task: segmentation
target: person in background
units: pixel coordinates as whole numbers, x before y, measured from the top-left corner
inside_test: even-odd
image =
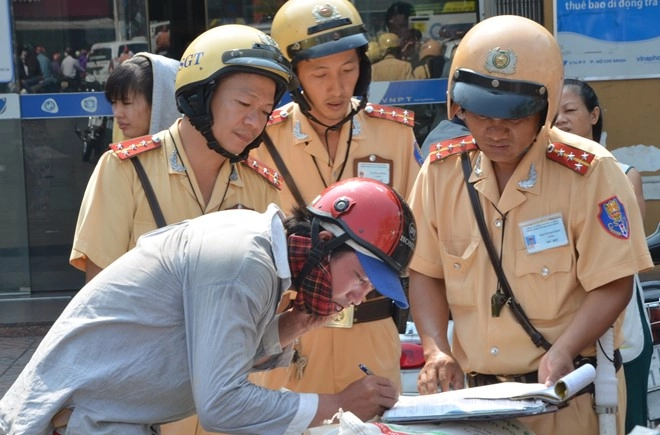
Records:
[[[69,264],[85,272],[87,282],[135,245],[139,236],[158,227],[217,211],[232,208],[248,208],[263,212],[270,203],[279,203],[277,184],[273,171],[248,157],[248,151],[259,144],[268,116],[292,80],[293,73],[277,47],[268,36],[253,28],[238,25],[217,27],[201,34],[187,47],[174,82],[171,69],[154,70],[154,98],[162,91],[162,107],[153,105],[152,115],[172,104],[172,87],[178,109],[184,116],[162,131],[112,144],[111,149],[101,156],[88,183],[79,212]],[[133,79],[118,81],[113,78],[108,89],[108,97],[116,102],[118,97],[128,96],[135,83]],[[126,72],[141,70],[149,58],[158,66],[155,55],[145,56]],[[231,56],[240,48],[251,49],[242,55]],[[161,74],[171,91],[158,83]]]
[[[588,83],[580,80],[568,78],[564,82],[560,108],[556,122],[556,126],[560,129],[595,141],[600,143],[603,130],[603,113],[596,93]],[[618,163],[628,178],[634,190],[642,217],[644,218],[646,211],[646,204],[643,192],[641,173],[632,166]]]
[[[59,52],[54,52],[51,57],[51,63],[50,61],[51,71],[54,77],[58,82],[62,80],[63,76],[62,74],[61,61],[61,53]]]
[[[413,71],[413,75],[414,79],[420,80],[432,78],[441,78],[445,61],[443,53],[443,45],[440,41],[429,39],[421,44],[419,51],[419,59],[420,63]]]
[[[104,91],[106,98],[112,105],[114,121],[113,142],[120,142],[126,139],[157,133],[171,126],[181,115],[176,106],[174,85],[177,72],[179,68],[179,61],[158,55],[144,52],[140,52],[113,70],[106,83]]]
[[[69,92],[76,92],[80,87],[81,81],[85,74],[85,72],[81,67],[78,61],[74,56],[73,50],[69,47],[66,47],[64,54],[64,58],[61,64],[61,69],[63,78],[66,82],[66,86],[65,90]]]
[[[86,68],[88,60],[88,50],[83,48],[79,52],[77,56],[80,65],[83,70],[86,70]]]
[[[409,17],[415,15],[415,9],[413,5],[407,2],[401,1],[396,1],[389,6],[385,13],[385,21],[386,33],[393,33],[399,37],[400,48],[398,56],[405,59],[410,59],[416,48],[417,37],[421,39],[421,32],[415,35],[414,29],[410,28]]]
[[[653,347],[650,326],[645,308],[641,286],[636,278],[633,284],[633,295],[626,309],[623,326],[623,343],[621,347],[627,394],[625,433],[629,433],[638,425],[646,428],[648,420],[648,375],[652,359]],[[557,128],[595,141],[600,143],[603,129],[603,112],[594,89],[585,81],[574,79],[565,79],[556,124]],[[634,167],[619,162],[618,164],[629,180],[635,194],[642,218],[645,214],[645,201],[643,193],[641,175]]]
[[[19,57],[18,74],[21,91],[23,94],[32,92],[33,87],[38,84],[42,77],[39,63],[32,45],[26,44],[21,49]]]
[[[642,221],[633,190],[611,154],[597,143],[552,127],[560,105],[564,67],[560,47],[551,33],[538,23],[520,16],[500,15],[483,20],[470,29],[457,48],[448,82],[448,118],[462,117],[471,135],[446,141],[426,159],[408,199],[418,224],[417,246],[410,265],[410,307],[427,359],[417,381],[420,394],[463,388],[466,380],[471,387],[504,381],[537,382],[550,386],[585,360],[594,365],[599,338],[613,327],[615,350],[622,344],[620,329],[622,313],[630,299],[634,273],[653,267],[646,243]],[[592,394],[579,394],[556,412],[519,419],[537,434],[599,434],[599,427]],[[624,433],[625,387],[619,351],[607,355],[616,372],[618,389],[617,433]],[[453,323],[452,345],[446,337],[450,312]]]
[[[169,24],[163,24],[158,30],[155,36],[156,54],[166,55],[170,48],[170,28]]]
[[[380,48],[377,41],[369,41],[368,46],[366,53],[367,58],[368,58],[372,65],[380,60],[382,56],[380,50]]]
[[[399,37],[393,33],[383,33],[378,39],[378,44],[381,55],[381,60],[372,65],[372,81],[388,81],[413,80],[412,67],[410,63],[400,59],[400,54],[401,50]]]
[[[31,89],[31,93],[50,93],[59,91],[59,82],[53,75],[51,68],[51,64],[44,47],[40,45],[36,47],[37,59],[41,73],[41,80]]]
[[[290,0],[279,9],[274,18],[271,33],[291,63],[301,84],[291,91],[292,102],[278,109],[272,114],[262,145],[252,153],[267,165],[277,167],[285,182],[281,194],[282,207],[288,214],[294,205],[310,202],[327,186],[339,180],[357,176],[376,179],[391,186],[403,196],[410,191],[420,165],[419,150],[414,137],[412,113],[396,108],[369,103],[367,95],[371,77],[370,63],[366,55],[368,37],[359,13],[349,0]],[[280,369],[266,373],[255,382],[275,390],[283,386],[294,391],[336,393],[364,375],[357,367],[362,362],[375,373],[388,378],[396,385],[400,385],[400,342],[394,316],[401,313],[390,300],[375,293],[368,295],[362,306],[346,309],[330,324],[300,338],[294,345],[296,353],[288,370]],[[296,293],[292,292],[282,303],[287,306]]]
[[[115,64],[115,68],[123,63],[133,57],[134,54],[127,45],[124,45],[121,52],[117,58],[116,59]]]
[[[308,207],[297,209],[289,219],[273,204],[263,213],[247,210],[232,210],[187,220],[141,236],[136,247],[118,259],[77,293],[43,340],[21,374],[0,401],[0,433],[11,435],[92,434],[150,435],[160,433],[159,425],[197,412],[205,429],[240,434],[300,434],[309,426],[320,426],[343,408],[367,421],[395,405],[399,392],[392,381],[379,375],[363,376],[336,394],[266,390],[247,381],[248,373],[284,365],[291,361],[291,343],[303,333],[319,328],[342,308],[359,304],[374,288],[403,307],[408,305],[401,280],[414,249],[414,220],[407,204],[392,188],[375,180],[356,178],[329,185]],[[292,308],[277,314],[277,304],[291,283],[300,291]]]

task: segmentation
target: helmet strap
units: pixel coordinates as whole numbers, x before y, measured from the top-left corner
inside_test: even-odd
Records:
[[[336,131],[340,129],[342,125],[350,120],[361,110],[363,110],[367,103],[367,94],[363,95],[357,107],[352,107],[350,112],[341,120],[337,123],[333,125],[327,125],[314,116],[311,112],[311,106],[300,90],[298,90],[292,94],[292,98],[299,106],[302,112],[307,118],[331,131]]]
[[[307,259],[301,271],[294,281],[294,286],[298,289],[309,272],[321,262],[325,255],[329,253],[350,238],[347,233],[337,236],[326,242],[319,237],[320,231],[320,219],[316,217],[312,218],[310,235],[311,239],[311,248]]]

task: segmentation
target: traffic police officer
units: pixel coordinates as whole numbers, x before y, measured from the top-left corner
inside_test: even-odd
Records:
[[[563,64],[559,45],[544,27],[521,16],[497,16],[480,22],[467,33],[458,48],[451,70],[448,99],[448,117],[460,116],[472,135],[433,144],[409,198],[419,226],[418,243],[410,268],[411,311],[422,340],[426,362],[417,384],[421,394],[462,387],[465,373],[471,386],[485,381],[522,380],[550,384],[572,370],[577,356],[595,356],[598,339],[616,322],[615,347],[621,343],[617,319],[629,300],[633,273],[652,267],[634,194],[612,154],[596,143],[553,128],[562,88]],[[598,434],[598,423],[591,394],[580,394],[558,412],[522,419],[536,434]],[[513,313],[513,300],[504,295],[503,282],[498,280],[493,264],[499,262],[514,296],[534,328],[549,342],[548,349],[534,344]],[[485,235],[493,242],[494,258],[491,262],[474,213],[467,185],[472,185],[484,217]],[[625,385],[619,369],[619,418],[625,414]],[[447,323],[450,312],[454,323],[452,347],[447,340]]]
[[[291,61],[302,87],[292,92],[293,102],[275,111],[266,130],[265,143],[252,153],[265,163],[277,168],[283,179],[282,208],[287,213],[295,203],[309,203],[327,186],[338,180],[356,176],[373,178],[388,184],[404,196],[410,191],[421,164],[420,152],[413,134],[413,112],[367,103],[367,91],[371,77],[370,63],[366,55],[368,40],[366,29],[356,9],[348,0],[290,0],[284,4],[274,17],[271,34]],[[392,318],[393,310],[392,301],[375,295],[359,306],[344,311],[333,324],[301,337],[296,347],[297,353],[288,372],[281,370],[268,372],[258,381],[271,388],[285,387],[298,392],[313,391],[327,393],[335,392],[364,375],[357,366],[363,362],[375,373],[388,378],[400,386],[400,345],[397,328]]]
[[[135,245],[139,236],[160,226],[220,210],[232,208],[248,208],[263,212],[269,203],[278,203],[278,181],[274,171],[247,157],[249,150],[259,145],[268,115],[287,88],[292,76],[289,65],[270,36],[247,26],[231,25],[210,29],[193,41],[184,54],[175,84],[178,109],[185,115],[169,128],[154,135],[141,137],[114,144],[100,159],[89,181],[80,209],[70,261],[72,265],[86,272],[88,280]],[[149,200],[149,184],[156,204],[152,207]],[[154,213],[162,212],[164,222],[158,223]],[[135,163],[139,164],[146,177],[142,181]],[[245,55],[238,54],[237,48],[251,49]]]

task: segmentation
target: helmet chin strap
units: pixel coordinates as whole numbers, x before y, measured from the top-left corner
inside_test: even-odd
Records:
[[[351,106],[351,110],[344,118],[334,125],[327,125],[314,116],[311,112],[311,105],[309,102],[300,90],[297,90],[291,94],[293,99],[298,104],[302,112],[307,118],[331,131],[338,131],[341,127],[344,124],[353,118],[360,110],[364,109],[367,103],[367,94],[363,95],[358,106],[354,107]]]
[[[228,159],[230,163],[236,163],[241,161],[247,159],[249,152],[253,147],[251,145],[255,142],[261,142],[261,136],[256,140],[246,147],[240,154],[235,154],[231,153],[224,149],[214,137],[210,128],[204,130],[200,129],[197,125],[193,124],[198,131],[204,136],[207,141],[208,148]]]
[[[260,135],[252,142],[246,146],[244,150],[239,154],[234,154],[229,152],[221,146],[213,134],[210,120],[212,116],[211,114],[192,117],[189,117],[190,122],[204,137],[206,139],[208,148],[228,159],[231,164],[247,159],[250,150],[259,145],[262,139]]]
[[[340,245],[344,243],[349,239],[349,235],[346,233],[335,237],[328,241],[322,240],[319,236],[321,230],[320,225],[320,218],[314,217],[311,223],[311,229],[310,233],[311,241],[311,248],[307,259],[299,275],[295,278],[294,285],[297,289],[301,285],[308,273],[321,262],[324,256],[329,253]]]

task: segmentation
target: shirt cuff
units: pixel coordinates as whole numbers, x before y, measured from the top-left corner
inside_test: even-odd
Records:
[[[286,435],[300,435],[308,428],[317,412],[319,400],[319,396],[317,394],[303,393],[299,393],[300,398],[298,409],[290,424],[285,432]]]

